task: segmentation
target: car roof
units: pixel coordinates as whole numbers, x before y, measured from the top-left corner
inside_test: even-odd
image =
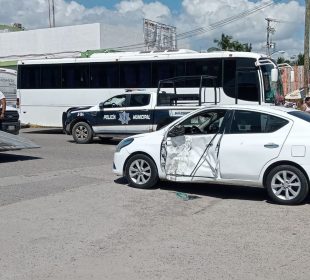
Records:
[[[286,115],[286,113],[294,111],[298,111],[298,110],[291,108],[287,108],[283,106],[267,105],[242,105],[236,104],[234,105],[218,105],[206,106],[205,108],[223,109],[236,110],[250,110],[263,112],[268,113],[275,113],[283,115]]]

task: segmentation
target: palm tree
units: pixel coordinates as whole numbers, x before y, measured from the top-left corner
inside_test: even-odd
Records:
[[[232,41],[233,37],[222,33],[221,35],[221,39],[220,40],[216,39],[214,39],[214,43],[216,43],[219,48],[226,51],[228,50],[243,51],[250,52],[252,49],[252,45],[248,43],[244,44],[243,44],[236,40],[234,41]]]
[[[221,34],[221,38],[220,40],[216,39],[214,39],[214,43],[217,43],[217,45],[220,49],[224,50],[228,50],[231,49],[232,45],[231,39],[232,41],[232,36],[226,35],[223,33]]]

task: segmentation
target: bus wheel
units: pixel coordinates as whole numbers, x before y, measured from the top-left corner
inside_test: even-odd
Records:
[[[86,144],[91,142],[93,138],[93,133],[92,129],[88,123],[84,122],[79,122],[75,124],[72,130],[72,135],[76,143],[81,144]]]

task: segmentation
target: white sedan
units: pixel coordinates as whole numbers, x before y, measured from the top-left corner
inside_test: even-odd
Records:
[[[179,119],[158,131],[134,136],[122,140],[117,147],[114,157],[113,172],[120,176],[125,176],[131,186],[141,188],[151,188],[160,180],[184,182],[194,182],[213,183],[262,187],[266,188],[271,199],[282,204],[297,204],[303,202],[309,191],[310,165],[310,114],[293,109],[277,107],[234,105],[236,106],[221,106],[207,107],[195,111]]]

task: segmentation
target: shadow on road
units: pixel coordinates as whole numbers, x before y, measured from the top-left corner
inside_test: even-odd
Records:
[[[156,188],[169,191],[182,192],[194,196],[206,196],[223,199],[233,199],[255,201],[265,201],[269,202],[267,194],[265,190],[261,188],[251,187],[236,186],[213,184],[184,183],[166,182],[159,182],[156,186]],[[124,178],[119,178],[114,181],[116,184],[125,185],[127,184],[127,180]]]
[[[22,129],[21,132],[29,134],[64,134],[63,130],[59,128],[32,128],[28,129],[28,128],[26,129]]]
[[[28,156],[12,154],[0,153],[0,163],[6,163],[20,161],[24,161],[33,160],[42,159],[39,157]]]
[[[102,145],[102,144],[106,145],[110,145],[115,146],[123,139],[106,139],[108,140],[104,139],[105,140],[97,139],[95,138],[91,143],[87,144],[78,144],[73,140],[67,140],[68,143],[71,143],[79,145],[91,145],[98,144]]]

